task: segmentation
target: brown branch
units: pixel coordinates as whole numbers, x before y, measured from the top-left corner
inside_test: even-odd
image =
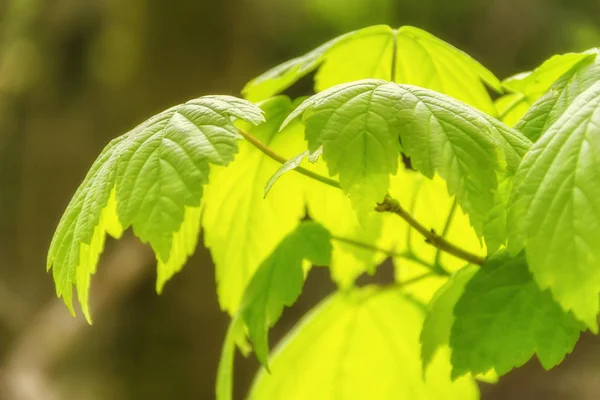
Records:
[[[447,241],[433,230],[429,230],[418,222],[410,213],[401,207],[398,201],[386,195],[385,200],[377,206],[376,211],[383,212],[391,212],[397,214],[402,218],[411,226],[425,237],[427,243],[445,252],[449,253],[470,263],[480,265],[485,264],[486,260],[481,257],[471,253]],[[267,146],[261,143],[258,139],[248,132],[238,129],[241,135],[260,151],[272,159],[282,164],[286,163],[288,160],[276,153]],[[340,188],[339,183],[335,181],[298,166],[294,171],[333,187]]]
[[[412,227],[425,237],[425,241],[435,247],[443,251],[453,255],[472,264],[480,265],[484,265],[486,261],[484,258],[469,252],[449,242],[443,237],[437,234],[434,230],[430,230],[422,225],[407,211],[400,205],[398,201],[388,196],[376,207],[376,211],[381,212],[388,212],[393,213],[399,216],[407,222]]]

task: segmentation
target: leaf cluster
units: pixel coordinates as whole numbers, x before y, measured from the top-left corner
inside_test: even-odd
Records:
[[[155,251],[157,263],[157,292],[181,269],[196,247],[200,229],[214,260],[219,304],[232,318],[222,351],[217,382],[217,399],[231,399],[235,348],[246,354],[252,349],[262,365],[248,396],[255,399],[335,398],[478,399],[476,379],[492,380],[536,357],[546,369],[553,368],[573,349],[582,331],[598,332],[600,281],[600,66],[597,49],[554,56],[533,70],[501,80],[467,54],[422,30],[412,27],[373,26],[340,36],[304,55],[281,64],[250,81],[243,90],[244,100],[229,96],[204,96],[164,111],[110,142],[98,157],[66,209],[50,245],[47,267],[52,269],[57,293],[72,311],[73,286],[84,314],[90,321],[88,291],[107,234],[119,238],[127,228]],[[309,312],[270,355],[268,332],[299,296],[312,265],[328,268],[339,290]],[[371,274],[387,258],[395,265],[395,279],[391,285],[359,287],[354,283],[361,274]],[[315,95],[293,100],[281,93],[315,69]]]

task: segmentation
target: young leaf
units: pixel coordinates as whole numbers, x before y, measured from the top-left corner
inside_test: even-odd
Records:
[[[303,160],[311,153],[307,150],[291,158],[280,167],[267,182],[264,189],[264,197],[266,198],[270,190],[277,180],[284,174],[299,167]]]
[[[428,307],[429,309],[425,318],[420,336],[422,363],[425,371],[438,350],[449,345],[451,329],[455,319],[453,311],[456,303],[463,293],[466,284],[478,270],[479,266],[469,265],[460,270],[436,292],[435,296],[431,300]]]
[[[206,96],[169,109],[150,119],[109,144],[96,161],[69,204],[60,222],[49,249],[47,267],[52,268],[58,296],[62,296],[72,311],[72,285],[76,286],[83,312],[89,320],[87,299],[90,275],[94,273],[98,259],[103,247],[105,231],[116,237],[130,226],[142,241],[149,242],[155,252],[159,265],[158,289],[175,272],[180,269],[195,245],[199,222],[197,209],[200,205],[204,183],[208,181],[209,164],[227,165],[237,151],[237,141],[240,137],[232,123],[233,117],[257,124],[263,121],[262,112],[249,102],[228,96]]]
[[[571,352],[584,326],[569,313],[565,312],[553,299],[549,292],[540,290],[529,272],[524,254],[511,258],[507,251],[497,254],[468,281],[461,296],[454,309],[455,317],[450,336],[450,345],[452,349],[453,376],[457,377],[469,372],[474,374],[487,372],[493,368],[500,376],[528,361],[535,353],[544,367],[549,369],[561,362],[567,353]]]
[[[551,89],[535,103],[516,126],[516,128],[533,141],[537,141],[545,131],[549,129],[566,110],[578,96],[600,79],[600,60],[598,57],[598,49],[594,49],[581,55],[585,56],[552,85]]]
[[[330,41],[303,56],[286,62],[266,72],[248,83],[242,91],[245,97],[254,101],[261,100],[283,91],[299,79],[319,67],[315,79],[315,90],[318,92],[339,84],[369,78],[392,80],[399,83],[407,83],[431,89],[446,94],[493,115],[496,111],[483,83],[484,82],[497,91],[501,91],[500,83],[493,74],[468,55],[423,30],[409,26],[404,26],[396,30],[380,24],[346,34]],[[395,67],[391,68],[396,51]],[[391,77],[392,69],[395,69],[395,76]]]
[[[478,398],[478,389],[473,379],[467,376],[453,382],[450,378],[450,365],[446,354],[440,351],[424,377],[421,371],[418,337],[423,320],[422,309],[396,290],[379,290],[372,288],[364,288],[335,294],[321,304],[301,321],[297,326],[280,344],[272,357],[271,374],[261,369],[253,384],[249,398],[262,400],[281,399],[285,400],[335,398],[348,400],[359,399],[453,399],[469,400]]]
[[[306,125],[306,137],[311,151],[323,145],[323,158],[328,164],[330,176],[339,175],[341,187],[350,197],[358,211],[370,209],[383,198],[389,187],[389,175],[396,173],[399,141],[414,167],[430,178],[437,172],[447,183],[450,194],[456,194],[459,204],[469,215],[476,231],[481,236],[488,212],[495,203],[494,192],[497,187],[497,173],[515,171],[522,156],[529,148],[530,142],[517,132],[486,115],[447,96],[425,89],[377,80],[364,80],[328,89],[306,100],[286,119],[283,126],[303,114]]]
[[[260,152],[248,142],[241,142],[238,157],[226,168],[214,169],[204,197],[204,211],[202,222],[205,234],[205,245],[209,248],[216,267],[216,276],[219,301],[221,307],[232,315],[236,312],[247,284],[260,264],[286,235],[294,230],[300,220],[306,214],[302,193],[302,180],[307,178],[295,175],[283,180],[274,188],[265,200],[263,188],[268,179],[278,169],[279,164]],[[303,138],[303,128],[301,124],[296,124],[283,131],[278,133],[278,129],[283,119],[297,106],[285,96],[279,96],[268,100],[260,105],[267,117],[267,122],[254,128],[242,126],[264,144],[286,157],[296,154],[306,148]]]
[[[536,281],[542,289],[549,288],[557,302],[566,310],[570,310],[592,330],[597,332],[598,297],[600,290],[600,247],[598,243],[600,236],[600,83],[597,82],[577,98],[533,146],[524,159],[516,175],[509,210],[509,248],[514,255],[525,247],[530,269]]]
[[[268,331],[279,319],[284,307],[293,305],[301,292],[304,281],[304,273],[301,261],[305,259],[316,265],[324,266],[329,264],[332,250],[330,242],[330,234],[321,226],[313,222],[303,222],[279,244],[272,254],[260,265],[245,291],[240,311],[243,320],[248,328],[248,335],[252,343],[258,359],[264,367],[268,369]]]

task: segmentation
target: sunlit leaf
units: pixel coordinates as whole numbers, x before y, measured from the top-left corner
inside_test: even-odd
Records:
[[[600,82],[597,82],[577,98],[562,115],[540,138],[525,157],[516,175],[510,204],[509,223],[509,248],[514,255],[525,247],[530,269],[536,281],[542,289],[549,288],[555,298],[565,310],[570,310],[596,332],[600,287],[600,245],[600,155]]]
[[[377,80],[365,80],[334,87],[311,97],[304,102],[285,120],[284,125],[302,115],[306,125],[306,137],[311,151],[323,145],[323,158],[327,163],[331,177],[339,174],[340,185],[349,196],[359,213],[373,208],[377,202],[381,201],[389,188],[389,176],[396,173],[398,165],[397,159],[400,140],[404,152],[409,156],[414,167],[430,178],[436,173],[447,182],[449,192],[456,195],[460,205],[469,215],[476,232],[481,235],[490,210],[496,202],[497,174],[513,173],[531,143],[522,135],[490,117],[447,96],[425,89]]]
[[[502,86],[509,92],[495,101],[498,112],[499,118],[509,126],[514,126],[527,112],[534,103],[552,87],[555,82],[564,75],[570,75],[579,68],[595,58],[594,54],[587,52],[585,53],[568,53],[561,55],[554,55],[538,67],[532,71],[520,73],[506,79],[502,82]]]
[[[308,179],[294,174],[278,182],[265,199],[263,189],[268,180],[279,167],[279,164],[260,152],[248,142],[241,142],[239,155],[227,168],[215,169],[211,175],[211,183],[206,188],[204,213],[202,221],[204,232],[205,245],[209,248],[216,268],[219,302],[222,308],[233,315],[237,310],[247,284],[260,264],[286,235],[295,229],[299,220],[306,214],[302,194],[302,179]],[[266,112],[267,122],[254,128],[247,126],[241,127],[250,131],[260,142],[286,157],[296,154],[306,148],[301,124],[294,124],[284,131],[278,133],[279,126],[283,120],[296,105],[283,95],[266,101],[260,106]]]
[[[68,307],[72,310],[72,285],[76,286],[82,309],[89,321],[88,296],[90,277],[95,271],[99,255],[103,248],[105,232],[117,237],[131,225],[135,234],[144,242],[150,242],[159,264],[158,288],[179,269],[195,246],[199,223],[197,210],[201,202],[204,184],[208,181],[209,165],[226,165],[232,160],[237,150],[237,142],[240,137],[232,122],[233,116],[257,125],[264,120],[261,111],[249,102],[228,96],[206,96],[169,109],[148,120],[124,135],[112,141],[99,156],[68,206],[60,222],[49,249],[47,267],[52,268],[58,296],[63,297]]]
[[[337,398],[349,400],[356,399],[401,399],[420,400],[439,399],[466,400],[478,398],[477,386],[471,378],[465,377],[453,382],[450,378],[450,366],[447,353],[439,352],[426,374],[422,373],[419,349],[419,334],[423,320],[423,312],[421,308],[397,291],[367,288],[335,294],[312,311],[282,342],[271,358],[271,375],[262,370],[255,380],[248,398],[265,400],[276,399],[312,399]]]
[[[293,305],[301,292],[304,281],[304,272],[302,266],[303,258],[316,265],[324,266],[329,264],[331,256],[330,234],[321,226],[313,222],[303,222],[276,247],[274,251],[259,267],[245,291],[240,311],[241,316],[248,329],[248,335],[252,343],[257,357],[263,366],[267,367],[269,350],[268,341],[268,331],[279,319],[284,307]]]
[[[573,102],[576,98],[596,82],[600,79],[600,60],[598,57],[598,50],[595,49],[583,54],[586,57],[576,64],[552,85],[551,89],[535,103],[516,126],[527,137],[534,141],[538,140],[543,133],[551,127]]]
[[[468,55],[423,30],[409,26],[404,26],[396,30],[384,25],[377,25],[349,33],[330,41],[305,55],[286,62],[266,72],[248,83],[243,90],[244,96],[253,101],[261,100],[283,91],[305,75],[318,68],[315,78],[315,90],[318,92],[339,84],[369,78],[392,80],[392,68],[394,48],[396,48],[396,56],[394,81],[400,83],[409,83],[441,92],[494,115],[495,109],[485,87],[484,82],[497,91],[501,90],[500,83],[493,74]]]

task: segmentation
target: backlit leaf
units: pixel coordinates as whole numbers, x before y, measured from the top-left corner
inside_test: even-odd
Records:
[[[214,169],[204,199],[205,206],[202,222],[205,244],[210,250],[216,269],[219,302],[222,308],[233,315],[237,310],[247,284],[260,264],[286,235],[295,229],[299,221],[306,213],[302,193],[302,179],[308,179],[295,174],[281,180],[264,199],[263,187],[280,165],[259,151],[247,142],[241,142],[238,157],[226,168]],[[243,126],[261,142],[286,157],[296,154],[306,148],[303,138],[303,128],[301,124],[294,124],[282,132],[278,132],[279,126],[283,120],[296,105],[283,95],[264,101],[261,107],[266,114],[267,122],[254,128]]]
[[[526,247],[529,267],[536,281],[542,289],[549,288],[557,302],[566,310],[570,310],[596,332],[600,287],[600,193],[600,82],[597,82],[578,97],[563,114],[540,138],[525,157],[516,175],[509,210],[509,248],[514,255]]]
[[[379,80],[365,80],[334,87],[311,97],[301,104],[286,120],[283,126],[302,115],[306,125],[306,137],[311,151],[323,145],[323,158],[327,163],[331,177],[339,174],[341,187],[348,194],[359,213],[373,208],[377,202],[381,201],[389,188],[389,176],[397,171],[399,142],[415,168],[431,179],[435,172],[447,182],[449,192],[456,195],[460,205],[469,215],[476,232],[481,235],[490,211],[498,200],[495,193],[498,186],[497,174],[513,173],[530,145],[529,141],[517,132],[488,116],[447,96],[414,86],[389,83]]]
[[[595,58],[595,55],[590,52],[583,53],[569,53],[553,56],[538,67],[532,71],[517,74],[502,81],[502,85],[508,92],[507,94],[498,99],[495,103],[500,119],[508,125],[513,126],[525,115],[532,105],[553,86],[555,82],[564,75],[572,75],[573,72],[585,65]]]
[[[313,222],[303,222],[276,247],[274,251],[259,267],[245,291],[240,311],[243,320],[248,328],[248,335],[252,343],[257,357],[263,366],[267,367],[269,350],[268,343],[268,331],[279,319],[284,307],[293,305],[301,292],[304,281],[304,273],[301,262],[305,259],[316,265],[325,266],[329,264],[331,256],[330,234],[321,226]]]
[[[423,312],[421,308],[397,291],[366,288],[336,294],[326,300],[300,322],[294,330],[284,338],[271,359],[271,375],[262,370],[254,381],[249,398],[262,400],[279,399],[293,400],[298,399],[408,399],[412,400],[451,399],[469,400],[478,398],[478,388],[471,378],[463,377],[453,382],[450,378],[450,367],[447,354],[439,352],[424,377],[422,372],[419,350],[419,334],[423,320]]]
[[[598,48],[582,54],[584,57],[556,81],[548,92],[539,99],[523,117],[516,126],[524,135],[534,141],[538,140],[543,133],[551,127],[573,102],[578,96],[600,79],[600,60],[598,57]]]
[[[240,137],[232,123],[232,118],[240,118],[256,125],[264,120],[261,111],[249,102],[228,96],[205,96],[169,109],[148,120],[124,135],[114,140],[103,150],[69,204],[60,222],[49,249],[47,267],[52,268],[58,296],[62,296],[72,311],[72,285],[76,286],[82,309],[89,321],[88,304],[87,300],[90,277],[95,271],[99,255],[103,248],[105,232],[117,237],[131,225],[135,234],[144,242],[149,242],[155,253],[159,266],[158,288],[180,268],[195,247],[199,221],[198,208],[201,202],[204,184],[208,181],[209,164],[227,165],[237,151],[237,141]]]
[[[369,78],[392,80],[399,83],[407,83],[431,89],[446,94],[491,114],[495,115],[495,109],[483,83],[487,84],[495,90],[501,90],[500,83],[494,75],[465,53],[421,29],[409,26],[404,26],[396,30],[384,25],[378,25],[352,32],[332,40],[305,55],[286,62],[266,72],[248,83],[243,91],[244,96],[254,101],[261,100],[283,91],[305,75],[318,68],[315,78],[315,90],[318,92],[339,84]],[[394,48],[396,49],[395,77],[391,77]]]

